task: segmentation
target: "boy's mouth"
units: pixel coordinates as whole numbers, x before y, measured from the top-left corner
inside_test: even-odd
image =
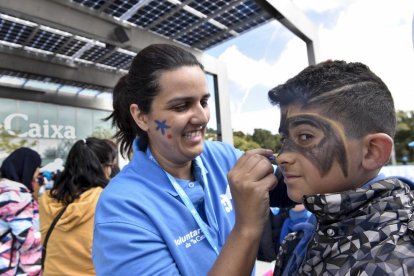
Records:
[[[294,174],[288,173],[284,173],[285,182],[286,181],[291,181],[296,179],[300,177],[300,176]]]

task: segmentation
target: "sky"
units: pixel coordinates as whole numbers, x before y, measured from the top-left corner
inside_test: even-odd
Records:
[[[294,5],[305,14],[318,30],[320,48],[318,61],[323,61],[329,59],[337,59],[352,62],[358,61],[367,65],[386,83],[394,98],[396,109],[407,111],[414,110],[414,52],[413,29],[414,1],[410,0],[291,0]],[[270,89],[294,76],[307,66],[306,44],[277,21],[273,21],[210,49],[206,53],[217,58],[225,63],[229,80],[230,107],[233,131],[242,131],[246,134],[252,134],[255,128],[267,129],[274,134],[278,133],[279,121],[279,109],[268,102],[267,93]]]

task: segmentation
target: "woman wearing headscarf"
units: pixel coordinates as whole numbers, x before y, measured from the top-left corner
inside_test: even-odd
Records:
[[[39,172],[39,168],[41,164],[41,157],[36,151],[22,147],[11,153],[3,162],[1,166],[0,193],[0,275],[17,275],[21,274],[30,275],[39,275],[41,272],[41,239],[38,227],[39,223],[39,218],[38,205],[35,199],[38,191],[38,186],[36,182]]]

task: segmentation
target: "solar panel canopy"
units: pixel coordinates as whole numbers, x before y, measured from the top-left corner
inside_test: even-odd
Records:
[[[29,1],[34,5],[38,2],[45,5],[52,4],[58,4],[66,8],[61,17],[69,16],[68,11],[82,12],[93,18],[103,19],[118,26],[112,34],[113,41],[86,36],[78,30],[65,26],[58,28],[52,21],[50,25],[46,20],[37,20],[36,13],[31,16],[25,14],[20,15],[16,10],[11,12],[0,5],[0,51],[7,48],[7,52],[24,52],[29,57],[45,57],[52,62],[61,62],[79,65],[93,66],[101,70],[113,70],[123,72],[128,69],[130,64],[138,49],[127,43],[123,44],[129,40],[128,30],[137,30],[146,32],[163,38],[167,41],[188,47],[193,50],[203,51],[239,35],[273,19],[253,0],[235,0],[231,1],[217,0],[188,0],[182,1],[172,0],[45,0],[43,1]],[[27,4],[29,2],[15,0],[16,3]],[[93,29],[89,29],[88,33],[93,33]]]

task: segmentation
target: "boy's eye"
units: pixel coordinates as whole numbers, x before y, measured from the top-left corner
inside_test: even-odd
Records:
[[[310,146],[310,145],[314,144],[315,140],[315,136],[311,134],[307,133],[299,133],[296,139],[296,143],[298,143],[298,145],[306,146]]]
[[[313,135],[307,134],[300,134],[299,137],[299,141],[304,141],[304,142],[308,141],[313,138]]]

